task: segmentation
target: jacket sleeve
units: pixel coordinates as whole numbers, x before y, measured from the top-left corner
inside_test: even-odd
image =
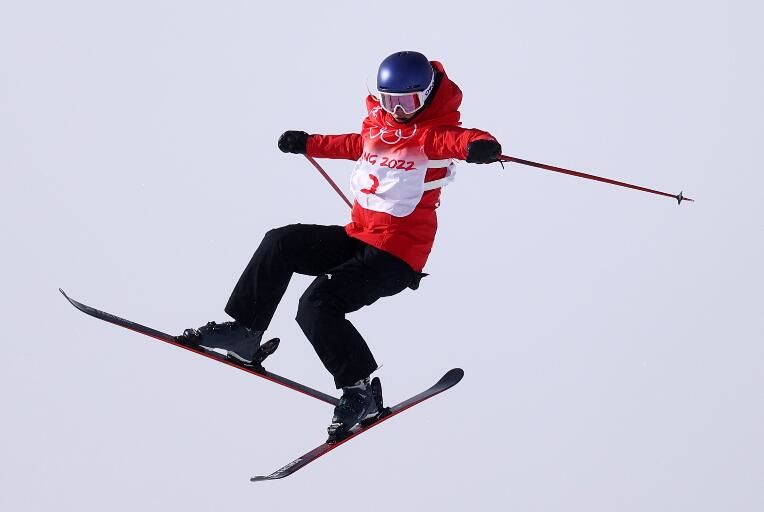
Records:
[[[451,158],[465,160],[467,155],[467,148],[468,144],[476,140],[480,140],[484,139],[491,140],[496,140],[490,133],[477,129],[462,128],[457,126],[445,126],[431,129],[425,137],[424,142],[424,148],[425,152],[429,158],[434,160]]]
[[[319,158],[358,160],[362,156],[363,146],[362,135],[355,133],[350,134],[334,135],[325,135],[313,134],[309,135],[307,143],[306,152],[307,156]]]

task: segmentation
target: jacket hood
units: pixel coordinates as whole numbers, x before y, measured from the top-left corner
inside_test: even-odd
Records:
[[[436,73],[436,86],[425,107],[420,110],[412,119],[405,123],[398,123],[393,116],[380,107],[378,99],[371,94],[365,99],[368,112],[367,120],[376,126],[387,126],[402,127],[416,125],[423,127],[434,125],[450,125],[457,126],[461,124],[459,108],[462,100],[462,92],[459,88],[447,75],[442,64],[437,61],[430,61]]]

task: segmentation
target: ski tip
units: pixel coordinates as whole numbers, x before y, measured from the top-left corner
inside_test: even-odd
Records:
[[[448,383],[453,385],[461,381],[464,376],[464,370],[460,368],[455,368],[450,370],[440,379],[439,383]]]
[[[59,288],[59,292],[64,296],[69,303],[78,309],[82,309],[82,305],[67,295],[63,289]]]
[[[92,314],[88,311],[88,307],[81,303],[73,299],[66,294],[63,289],[59,288],[59,290],[69,303],[77,309],[86,313],[87,314]]]
[[[273,480],[281,478],[284,478],[281,476],[277,476],[275,477],[271,475],[267,476],[255,476],[250,478],[250,482],[256,482]]]
[[[74,300],[68,296],[62,288],[59,288],[59,292],[66,298],[66,300],[76,307],[78,307]]]

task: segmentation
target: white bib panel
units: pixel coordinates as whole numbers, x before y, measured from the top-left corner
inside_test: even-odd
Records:
[[[356,200],[363,208],[392,215],[396,217],[405,217],[413,212],[425,191],[444,186],[454,178],[454,164],[449,160],[429,161],[420,148],[409,147],[404,150],[388,151],[383,154],[364,153],[357,163],[351,177],[351,188]],[[425,176],[428,168],[438,168],[448,166],[448,174],[445,178],[425,184]],[[378,145],[375,149],[381,149]]]

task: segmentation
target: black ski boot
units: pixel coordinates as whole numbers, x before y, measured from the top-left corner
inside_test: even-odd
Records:
[[[195,348],[201,348],[211,352],[215,349],[224,349],[227,353],[227,358],[234,362],[248,366],[260,367],[263,360],[275,351],[280,340],[274,339],[260,345],[264,331],[256,331],[248,328],[234,321],[220,324],[213,322],[209,322],[204,326],[197,329],[186,329],[181,336],[176,336],[176,341],[184,345]]]
[[[357,425],[366,426],[373,423],[382,416],[385,410],[383,406],[380,379],[375,377],[371,382],[366,378],[351,386],[342,388],[343,394],[337,406],[335,407],[331,425],[327,429],[329,435],[327,441],[329,443],[339,442],[351,435],[351,430]]]

